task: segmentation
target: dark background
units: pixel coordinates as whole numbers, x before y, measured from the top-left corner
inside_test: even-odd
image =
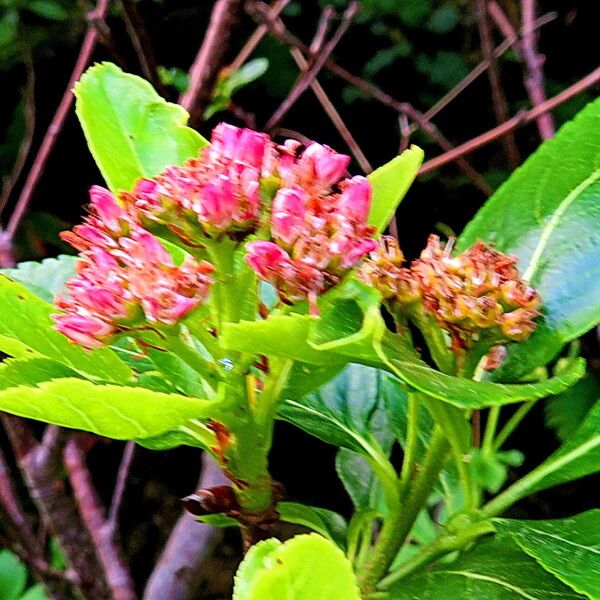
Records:
[[[459,0],[363,0],[363,10],[334,53],[335,60],[397,98],[425,111],[483,59],[472,2]],[[24,88],[29,60],[35,76],[36,131],[33,142],[34,153],[64,92],[85,30],[85,4],[56,0],[40,3],[17,1],[0,3],[0,176],[10,173],[23,133]],[[192,491],[198,478],[199,452],[184,448],[163,454],[138,448],[122,512],[124,546],[138,582],[143,582],[180,509],[176,499]],[[64,252],[55,235],[79,220],[90,184],[102,183],[75,117],[71,113],[51,155],[18,238],[16,250],[19,260],[37,259]],[[405,253],[411,258],[424,246],[427,235],[441,227],[459,232],[487,198],[453,164],[419,178],[398,212],[398,230]],[[547,95],[553,96],[598,66],[598,13],[595,1],[540,1],[541,14],[556,11],[556,18],[541,29],[539,46],[546,59],[545,68]],[[285,484],[290,498],[348,513],[351,506],[334,472],[334,449],[285,424],[278,424],[272,456],[273,476]],[[159,64],[187,71],[200,45],[213,2],[174,0],[142,0],[136,4],[147,26]],[[325,71],[318,77],[374,167],[396,155],[400,139],[397,115]],[[267,36],[253,55],[270,60],[267,73],[234,96],[235,103],[254,115],[259,129],[283,100],[299,73],[285,46]],[[496,125],[487,76],[483,75],[435,118],[436,126],[456,145]],[[598,504],[598,476],[534,496],[514,509],[521,517],[546,518],[573,514]],[[345,152],[345,145],[309,89],[287,115],[282,125]],[[543,406],[536,407],[509,445],[522,449],[528,457],[524,469],[537,464],[558,445],[553,432],[545,428]],[[523,83],[522,64],[510,50],[499,60],[502,82],[512,114],[529,106]],[[325,2],[292,1],[282,16],[289,29],[309,44]],[[122,448],[121,444],[102,444],[91,452],[91,465],[101,493],[108,502]],[[494,189],[510,174],[500,143],[491,143],[468,158]],[[117,6],[107,20],[111,36],[129,71],[141,72]],[[557,126],[572,117],[584,104],[598,95],[597,86],[554,110]],[[516,140],[523,159],[541,143],[534,123],[516,131]],[[245,16],[230,51],[232,59],[256,26]],[[417,132],[411,140],[424,148],[428,159],[441,152],[424,133]],[[199,128],[207,138],[216,121],[240,122],[224,111]],[[593,333],[584,340],[584,352],[597,365],[598,347]],[[106,48],[99,44],[93,60],[116,60]],[[500,2],[510,18],[518,18],[517,2]],[[8,208],[7,216],[22,183],[20,179]],[[169,100],[177,100],[177,91],[169,87]],[[237,539],[230,537],[232,552],[238,551]],[[342,9],[346,2],[331,2]]]

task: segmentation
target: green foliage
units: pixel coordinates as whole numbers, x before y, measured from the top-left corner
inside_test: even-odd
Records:
[[[121,361],[113,351],[104,348],[92,351],[87,351],[70,343],[65,336],[54,330],[50,316],[54,311],[53,307],[36,296],[24,287],[0,274],[0,303],[3,317],[0,321],[0,350],[11,353],[15,346],[9,342],[14,340],[28,348],[30,353],[38,353],[67,366],[87,377],[119,383],[130,380],[132,373],[125,363]],[[2,338],[8,338],[9,345],[2,345]]]
[[[443,565],[413,575],[401,580],[389,590],[389,600],[413,600],[417,598],[429,599],[446,598],[469,600],[546,600],[550,598],[557,600],[576,600],[586,598],[574,591],[548,572],[534,559],[520,549],[510,536],[505,535],[484,541],[455,560]]]
[[[139,388],[111,385],[97,385],[81,379],[63,377],[37,383],[36,388],[17,384],[0,391],[0,410],[21,416],[62,426],[87,431],[115,439],[129,440],[151,438],[176,429],[191,419],[205,416],[211,405],[206,401]]]
[[[274,539],[267,540],[256,545],[248,552],[237,573],[233,600],[279,600],[284,597],[288,600],[314,600],[318,598],[326,598],[330,600],[361,600],[351,565],[340,550],[331,542],[316,534],[296,536],[283,544]]]
[[[484,206],[459,238],[458,250],[465,249],[478,239],[493,242],[498,250],[516,255],[523,275],[542,296],[544,319],[534,334],[525,342],[511,347],[507,363],[497,372],[496,377],[512,380],[551,360],[567,342],[581,335],[600,320],[600,162],[599,158],[600,132],[597,124],[600,113],[600,100],[590,104],[571,122],[563,126],[554,138],[544,143],[510,178]]]
[[[48,258],[40,262],[21,262],[16,268],[0,269],[0,273],[22,284],[34,294],[47,302],[52,303],[56,294],[64,290],[65,282],[75,274],[75,263],[77,258],[73,256],[63,255],[56,258]]]
[[[502,519],[496,519],[494,523],[499,532],[510,534],[521,549],[535,560],[545,569],[577,592],[595,600],[600,599],[600,510],[593,510],[570,518],[546,521],[522,521]]]
[[[3,600],[49,600],[42,585],[38,584],[27,589],[28,572],[25,566],[13,552],[3,548],[0,552],[0,597]]]
[[[343,549],[345,548],[346,532],[347,526],[343,517],[337,513],[330,510],[301,504],[293,502],[280,502],[277,507],[281,520],[285,522],[301,525],[308,528],[324,537],[329,539]]]
[[[600,386],[594,376],[588,372],[585,376],[569,389],[548,400],[545,406],[545,415],[547,424],[554,429],[561,442],[566,442],[576,431],[592,408],[600,398]]]
[[[197,156],[199,149],[208,144],[199,134],[186,126],[188,115],[181,106],[165,102],[148,82],[139,77],[125,73],[113,64],[103,63],[93,67],[86,72],[74,90],[77,99],[76,110],[92,154],[109,187],[114,191],[131,189],[138,178],[155,176],[167,166],[182,164],[186,159]]]
[[[369,218],[369,224],[375,226],[379,232],[385,229],[415,178],[423,159],[423,151],[416,146],[412,146],[394,159],[372,172],[368,177],[373,189],[372,203]]]

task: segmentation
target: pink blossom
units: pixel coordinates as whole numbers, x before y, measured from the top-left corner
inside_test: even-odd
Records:
[[[345,182],[344,188],[340,196],[338,204],[340,214],[341,214],[356,223],[362,223],[366,222],[370,211],[372,190],[369,182],[365,177],[359,176],[355,176]]]
[[[247,244],[245,260],[255,271],[258,274],[265,279],[270,279],[275,274],[283,273],[284,269],[290,265],[291,261],[289,255],[275,243],[263,241],[255,241]]]
[[[291,246],[296,240],[306,226],[305,220],[306,214],[306,203],[308,196],[301,188],[285,188],[278,191],[273,201],[271,222],[273,236],[287,246]]]
[[[89,349],[100,347],[105,343],[105,339],[113,333],[112,328],[108,323],[99,318],[92,316],[86,316],[75,314],[67,314],[56,317],[56,329],[65,335],[74,342]]]

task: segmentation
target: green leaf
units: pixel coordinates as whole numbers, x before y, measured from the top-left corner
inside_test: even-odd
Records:
[[[233,600],[314,600],[318,599],[337,600],[360,600],[360,596],[351,565],[339,548],[331,542],[316,534],[296,536],[282,544],[274,539],[263,541],[251,548],[241,565],[236,578]]]
[[[596,472],[600,471],[600,401],[598,401],[588,414],[584,421],[572,436],[555,452],[535,470],[537,476],[533,485],[527,487],[527,493],[531,493],[574,480]]]
[[[167,102],[160,97],[148,82],[139,77],[125,73],[112,63],[103,63],[92,67],[84,74],[74,90],[77,99],[76,110],[92,154],[102,174],[112,191],[131,189],[138,178],[155,176],[167,166],[182,164],[186,159],[197,156],[199,149],[209,144],[199,133],[186,126],[188,114],[181,106]]]
[[[15,554],[5,549],[0,550],[0,597],[3,600],[19,600],[25,589],[27,577],[27,570]]]
[[[37,584],[32,587],[28,589],[25,593],[19,600],[49,600],[49,599],[42,584]]]
[[[68,12],[58,3],[52,0],[31,0],[23,4],[25,9],[39,16],[49,20],[62,21],[68,19]]]
[[[55,312],[52,306],[37,297],[23,286],[0,274],[0,306],[2,306],[2,319],[0,319],[0,343],[3,338],[11,338],[21,343],[13,345],[21,354],[24,350],[23,345],[27,346],[32,352],[36,352],[67,366],[87,376],[120,383],[131,379],[131,371],[124,362],[120,360],[113,351],[105,348],[89,351],[71,343],[66,337],[54,329],[51,315]],[[9,350],[3,344],[1,349]]]
[[[535,383],[523,384],[499,384],[488,382],[479,382],[458,378],[436,371],[428,366],[408,345],[405,339],[387,332],[378,350],[383,363],[402,380],[420,391],[461,408],[470,408],[475,409],[536,399],[554,395],[568,388],[581,378],[585,371],[585,360],[577,359],[571,362],[553,378]]]
[[[540,566],[537,561],[522,551],[509,536],[496,536],[477,544],[473,550],[465,553],[452,562],[406,577],[390,588],[390,600],[437,600],[441,598],[468,600],[558,600],[580,600],[585,598],[572,590]]]
[[[524,457],[522,453],[516,450],[505,451],[488,454],[477,448],[471,452],[469,459],[469,468],[472,474],[473,480],[482,488],[491,493],[496,494],[502,487],[506,481],[508,476],[508,467],[513,466],[519,466],[523,463]]]
[[[347,523],[342,516],[330,510],[301,504],[293,502],[281,502],[276,506],[282,521],[299,525],[306,527],[333,541],[336,545],[343,549],[345,548]]]
[[[63,291],[67,280],[75,275],[75,264],[78,257],[66,255],[62,255],[56,258],[49,258],[39,262],[32,261],[19,263],[16,268],[0,269],[0,272],[15,281],[19,282],[37,296],[48,303],[52,303],[56,294]]]
[[[363,453],[365,446],[370,446],[373,439],[384,436],[388,441],[387,446],[391,445],[392,436],[388,427],[383,405],[384,387],[390,385],[391,378],[386,374],[378,370],[358,365],[349,365],[338,377],[323,386],[317,391],[296,400],[286,399],[279,410],[278,416],[326,442]]]
[[[479,239],[494,243],[497,249],[517,256],[521,273],[539,292],[543,301],[544,321],[526,342],[511,346],[507,361],[495,376],[499,379],[512,380],[553,359],[564,344],[585,332],[600,320],[600,151],[600,127],[600,99],[588,105],[573,121],[563,126],[554,138],[547,141],[508,179],[478,213],[459,239],[457,248],[462,251]]]
[[[0,390],[18,386],[33,386],[54,379],[58,379],[67,377],[76,378],[77,374],[72,369],[43,357],[34,357],[23,359],[6,359],[0,365]]]
[[[368,177],[373,189],[372,204],[368,222],[380,232],[387,226],[415,178],[423,160],[423,151],[418,147],[413,145],[401,154],[371,173]]]
[[[538,561],[541,566],[579,593],[587,595],[591,600],[598,600],[600,596],[600,510],[591,510],[574,517],[547,521],[525,521],[502,519],[495,519],[494,523],[499,532],[510,534],[523,551]]]
[[[206,401],[173,394],[154,392],[147,389],[112,385],[95,385],[88,381],[72,378],[64,378],[40,383],[36,387],[16,386],[0,391],[0,410],[16,415],[65,427],[87,431],[115,439],[130,440],[149,438],[174,430],[191,419],[206,415],[212,403]]]
[[[565,442],[573,435],[600,397],[600,386],[594,376],[588,372],[585,376],[569,389],[554,397],[549,399],[545,406],[546,423],[555,430],[561,442]]]

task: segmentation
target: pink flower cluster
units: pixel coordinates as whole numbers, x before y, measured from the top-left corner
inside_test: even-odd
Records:
[[[121,207],[107,190],[94,185],[91,191],[90,216],[72,231],[63,233],[62,237],[83,254],[77,265],[77,275],[67,283],[67,294],[57,297],[56,306],[63,312],[54,316],[56,329],[78,344],[90,349],[104,345],[117,333],[145,322],[174,324],[207,298],[211,282],[212,264],[203,261],[199,263],[189,256],[177,267],[171,257],[157,238],[143,228]]]
[[[337,283],[344,274],[378,246],[372,238],[374,229],[366,224],[371,202],[371,186],[366,178],[358,176],[343,180],[350,158],[335,152],[329,147],[313,143],[297,155],[298,145],[294,142],[288,142],[280,148],[275,171],[282,184],[273,201],[270,224],[270,241],[254,241],[247,244],[246,261],[262,279],[274,285],[283,301],[293,302],[308,298],[314,310],[315,297]]]
[[[150,226],[155,223],[166,225],[186,243],[201,243],[202,236],[217,237],[223,234],[246,234],[256,229],[259,221],[261,207],[260,194],[260,182],[268,173],[271,157],[272,145],[267,135],[221,123],[213,131],[211,145],[202,150],[199,157],[188,161],[182,167],[174,166],[168,168],[155,178],[139,180],[132,193],[122,193],[120,197],[126,207],[139,215],[146,224]]]
[[[63,312],[55,316],[56,328],[75,342],[89,348],[100,346],[118,331],[137,326],[146,321],[172,325],[207,298],[213,265],[188,258],[177,267],[163,246],[152,233],[170,231],[185,245],[196,247],[217,242],[223,236],[241,240],[256,231],[268,230],[269,239],[247,243],[246,261],[260,277],[274,285],[283,301],[292,302],[307,299],[314,310],[316,296],[336,284],[345,273],[376,247],[367,219],[371,201],[371,186],[364,177],[344,178],[350,158],[314,142],[302,150],[300,144],[291,140],[277,147],[267,135],[221,123],[214,129],[210,145],[183,166],[171,166],[154,179],[140,179],[132,192],[120,192],[118,201],[107,189],[95,186],[91,190],[90,215],[70,232],[61,236],[83,254],[75,276],[68,284],[68,293],[57,299],[57,307]]]

